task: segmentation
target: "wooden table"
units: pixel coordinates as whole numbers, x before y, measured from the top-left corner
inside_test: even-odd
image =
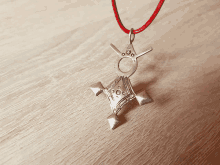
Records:
[[[111,112],[108,99],[102,94],[96,98],[89,88],[91,84],[101,81],[105,87],[117,76],[114,69],[116,54],[108,45],[112,43],[121,51],[128,42],[128,35],[121,31],[115,19],[110,0],[57,1],[47,0],[40,0],[36,1],[26,0],[10,1],[5,0],[0,3],[0,136],[0,165],[7,165],[61,165],[65,164],[78,165],[96,164],[105,165],[167,165],[171,164],[210,165],[219,164],[220,160],[220,57],[220,2],[215,0],[166,0],[160,12],[152,24],[144,32],[137,34],[133,44],[137,53],[145,51],[149,46],[153,46],[153,51],[138,59],[139,67],[131,79],[135,92],[144,88],[154,101],[143,106],[138,106],[137,102],[133,102],[121,113],[124,123],[114,130],[110,130],[107,119]],[[117,4],[122,21],[127,28],[138,28],[146,22],[158,4],[159,0],[137,0],[133,1],[121,0]]]

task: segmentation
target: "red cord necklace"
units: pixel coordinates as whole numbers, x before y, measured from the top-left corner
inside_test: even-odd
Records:
[[[132,27],[131,30],[126,29],[122,23],[119,16],[117,9],[115,0],[112,0],[112,4],[115,16],[118,23],[120,27],[125,33],[129,34],[129,43],[123,51],[121,52],[112,44],[110,44],[111,48],[117,53],[119,57],[117,65],[117,73],[118,75],[116,79],[112,82],[105,88],[103,86],[101,82],[96,83],[91,86],[92,91],[94,92],[96,96],[97,96],[103,92],[105,93],[108,98],[110,102],[110,106],[112,110],[112,114],[107,118],[111,129],[115,129],[121,123],[120,121],[120,117],[118,117],[118,112],[122,109],[124,105],[131,101],[135,99],[138,101],[139,105],[143,105],[147,103],[152,102],[152,100],[147,94],[145,90],[142,91],[138,93],[135,93],[133,89],[129,78],[137,69],[138,63],[137,58],[143,55],[144,55],[152,50],[152,48],[142,53],[138,54],[136,54],[135,50],[134,50],[132,42],[134,41],[135,34],[139,33],[146,29],[152,22],[155,18],[159,11],[164,1],[165,0],[160,0],[159,4],[150,18],[141,28],[135,30],[134,31]],[[132,60],[132,66],[131,68],[128,72],[124,72],[120,70],[119,65],[120,61],[125,58],[128,58]]]
[[[147,28],[152,22],[155,18],[160,10],[162,5],[164,1],[165,0],[160,0],[157,7],[152,15],[148,21],[141,27],[139,29],[133,30],[133,33],[136,34],[141,32]],[[115,16],[118,23],[120,27],[125,33],[129,34],[130,30],[126,29],[122,23],[119,16],[117,9],[116,3],[115,0],[112,0],[112,4]]]

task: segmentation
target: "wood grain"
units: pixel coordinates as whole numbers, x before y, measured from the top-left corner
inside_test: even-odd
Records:
[[[128,36],[118,27],[112,11],[111,1],[104,0],[64,1],[41,0],[37,1],[23,0],[14,1],[2,0],[0,4],[0,119],[0,165],[30,165],[65,164],[78,165],[95,164],[158,165],[179,164],[206,165],[217,165],[220,160],[220,53],[220,29],[220,2],[213,0],[166,0],[154,22],[144,31],[137,35],[133,44],[137,53],[147,50],[148,46],[153,46],[153,51],[139,58],[139,65],[138,69],[131,79],[135,91],[146,89],[154,102],[139,107],[135,101],[129,104],[120,116],[124,123],[113,131],[110,129],[106,118],[112,113],[107,99],[103,94],[96,98],[89,88],[92,83],[100,81],[106,86],[116,77],[114,65],[117,54],[108,46],[111,42],[121,51],[128,42]],[[127,28],[137,28],[147,21],[157,5],[158,0],[146,1],[142,0],[130,1],[122,0],[117,2],[122,21]]]

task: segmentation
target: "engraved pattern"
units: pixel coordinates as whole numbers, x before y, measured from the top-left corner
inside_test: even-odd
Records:
[[[135,94],[132,88],[129,78],[127,77],[119,76],[121,77],[117,77],[113,82],[108,85],[104,91],[104,92],[107,96],[110,102],[110,106],[112,110],[117,112],[127,103],[131,100],[135,98]]]

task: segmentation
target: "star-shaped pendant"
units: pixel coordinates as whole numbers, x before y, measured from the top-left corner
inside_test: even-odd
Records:
[[[151,51],[153,49],[152,48],[142,53],[137,55],[135,51],[134,50],[132,43],[134,39],[134,36],[132,39],[132,29],[129,35],[130,41],[130,42],[123,52],[120,52],[113,44],[109,44],[115,52],[119,55],[119,58],[117,67],[117,71],[118,77],[113,81],[105,88],[103,86],[101,82],[96,83],[94,84],[90,87],[91,89],[95,94],[97,96],[103,92],[104,92],[110,102],[110,106],[112,110],[112,114],[107,118],[111,129],[114,129],[119,125],[120,121],[117,115],[119,111],[123,108],[123,106],[132,100],[135,99],[138,101],[139,105],[143,105],[152,101],[150,97],[147,95],[146,91],[143,91],[137,94],[135,93],[133,89],[129,78],[136,70],[138,65],[137,58]],[[132,61],[132,68],[127,72],[122,72],[119,67],[119,62],[124,58],[130,58]]]

